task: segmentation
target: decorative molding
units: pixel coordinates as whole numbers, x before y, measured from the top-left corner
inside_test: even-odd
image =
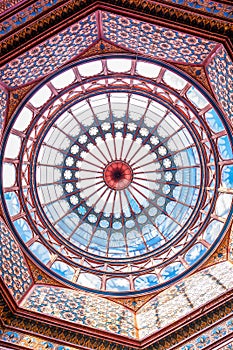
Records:
[[[111,340],[107,339],[102,336],[102,339],[92,335],[92,336],[85,334],[76,330],[70,330],[66,327],[62,326],[52,325],[46,320],[42,322],[31,316],[21,316],[12,312],[0,296],[0,311],[1,319],[5,328],[12,327],[10,328],[24,333],[30,332],[30,335],[33,335],[37,337],[49,337],[51,342],[58,342],[60,341],[69,343],[72,346],[79,346],[97,350],[133,350],[140,349],[155,350],[159,349],[161,350],[170,349],[174,345],[184,341],[190,337],[212,325],[231,314],[233,307],[233,299],[226,301],[221,305],[197,318],[191,322],[177,329],[169,334],[169,330],[167,331],[168,335],[163,336],[160,332],[141,342],[134,341],[133,347],[120,344],[115,341],[115,338],[111,337]],[[129,338],[126,342],[130,343]],[[123,340],[119,338],[119,342]],[[155,341],[155,336],[158,340]],[[230,296],[228,292],[228,298]]]
[[[18,89],[11,90],[9,94],[9,103],[8,112],[6,118],[6,122],[5,127],[6,127],[11,118],[12,115],[19,104],[22,100],[27,94],[35,85],[37,83],[34,83],[23,87],[21,87]]]
[[[199,270],[202,270],[217,263],[228,260],[228,246],[230,238],[230,232],[228,232],[223,240],[216,250],[209,258],[200,268]]]
[[[120,344],[120,338],[118,344],[114,340],[114,335],[108,336],[108,338],[112,340],[106,340],[107,336],[103,337],[100,332],[99,337],[85,334],[83,331],[77,331],[77,326],[76,329],[68,330],[67,328],[60,326],[52,325],[48,323],[39,321],[32,317],[28,316],[20,316],[10,311],[9,307],[5,303],[5,305],[2,309],[2,313],[1,317],[2,321],[6,327],[10,327],[15,328],[24,332],[30,332],[36,336],[49,337],[51,341],[64,341],[73,345],[78,346],[85,347],[85,349],[106,350],[135,350],[138,348],[134,346],[133,347]],[[0,306],[3,299],[0,296]],[[128,341],[125,337],[124,343],[128,343]],[[123,341],[123,337],[121,340]]]
[[[232,315],[227,318],[224,319],[224,321],[215,323],[213,327],[208,327],[204,330],[200,332],[190,339],[182,343],[182,348],[180,343],[178,347],[176,346],[171,349],[175,350],[179,350],[196,349],[206,348],[211,346],[211,349],[215,349],[220,342],[225,340],[224,339],[224,338],[228,338],[233,336],[233,320]]]
[[[216,17],[223,18],[226,20],[230,21],[230,19],[233,19],[233,7],[229,4],[223,4],[223,3],[219,1],[199,0],[192,1],[192,2],[188,0],[162,0],[163,2],[174,6],[174,5],[183,8],[187,8],[188,11],[200,13],[209,16],[211,13],[211,17]]]
[[[190,337],[200,331],[214,324],[218,321],[232,312],[233,304],[233,300],[230,300],[222,305],[208,312],[207,314],[203,315],[190,323],[175,331],[171,333],[165,337],[157,341],[151,345],[146,348],[149,350],[157,350],[157,349],[161,350],[170,349],[173,345],[178,344],[182,341]]]
[[[133,298],[107,298],[110,300],[114,302],[118,303],[131,310],[135,312],[136,312],[151,299],[155,297],[158,293],[158,292],[152,294],[146,295]]]
[[[208,80],[205,70],[202,66],[198,65],[197,66],[193,65],[192,66],[188,65],[184,65],[175,63],[173,64],[178,68],[182,70],[199,82],[212,96],[213,94],[213,93],[209,83]]]
[[[16,49],[18,50],[31,40],[32,40],[34,45],[37,37],[40,38],[42,33],[46,34],[48,29],[51,33],[53,27],[55,31],[62,25],[68,21],[73,23],[77,21],[77,15],[81,15],[83,10],[87,11],[90,4],[91,5],[96,5],[98,8],[105,7],[117,6],[118,9],[124,8],[124,10],[132,10],[143,16],[151,16],[150,20],[162,20],[175,22],[181,25],[190,26],[190,28],[210,32],[214,34],[219,34],[231,38],[233,35],[233,25],[222,20],[197,13],[189,12],[186,10],[165,4],[152,2],[148,0],[107,0],[103,3],[95,0],[72,0],[54,10],[26,26],[24,26],[15,33],[9,36],[3,40],[0,46],[0,52],[2,56],[7,55]]]
[[[100,40],[92,46],[84,53],[79,56],[80,59],[82,59],[86,57],[91,57],[97,55],[112,53],[128,53],[129,51],[104,40]]]
[[[19,5],[24,1],[22,0],[14,0],[6,1],[8,0],[3,0],[2,2],[1,0],[0,7],[0,14],[10,10],[14,7]]]
[[[64,285],[60,283],[51,277],[42,270],[37,266],[28,258],[26,259],[29,267],[30,268],[33,279],[36,284],[40,284],[51,285],[55,286],[64,287]]]

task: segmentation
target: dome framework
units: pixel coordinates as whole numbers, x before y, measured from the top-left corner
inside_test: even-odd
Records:
[[[227,135],[232,135],[233,90],[232,81],[232,6],[229,0],[189,2],[185,0],[138,1],[112,0],[102,2],[93,0],[17,1],[1,1],[0,9],[3,13],[1,35],[0,127],[4,137],[4,145],[15,145],[5,149],[10,157],[4,159],[4,194],[5,205],[1,205],[0,236],[1,323],[0,328],[0,345],[9,349],[48,348],[59,350],[90,349],[108,349],[125,350],[142,349],[231,348],[232,332],[233,235],[230,221],[233,181],[232,148]],[[194,178],[201,200],[211,192],[213,207],[211,212],[209,203],[205,208],[194,196],[190,212],[194,218],[202,216],[204,230],[205,224],[217,220],[221,225],[208,228],[207,238],[214,243],[209,245],[198,235],[186,246],[183,240],[176,251],[181,262],[187,263],[185,254],[194,243],[206,243],[206,252],[192,265],[186,265],[186,271],[164,282],[157,268],[151,273],[158,276],[160,281],[146,279],[138,285],[137,277],[149,274],[141,268],[143,262],[152,261],[159,255],[165,260],[172,255],[171,250],[183,234],[179,229],[173,238],[146,253],[119,256],[114,258],[116,249],[110,243],[107,249],[89,251],[85,242],[90,230],[94,231],[97,224],[85,218],[89,228],[86,234],[72,236],[74,241],[67,240],[61,229],[53,230],[56,211],[44,204],[52,200],[48,195],[43,200],[40,174],[47,174],[36,160],[47,154],[51,171],[51,164],[58,161],[45,147],[54,126],[59,126],[59,109],[62,105],[62,98],[46,110],[52,100],[62,96],[62,90],[82,81],[87,81],[78,98],[82,93],[89,99],[95,98],[98,88],[103,102],[104,93],[111,98],[105,105],[108,111],[117,92],[110,79],[92,86],[98,75],[90,73],[91,64],[86,73],[71,81],[62,76],[62,82],[47,85],[50,73],[52,78],[79,64],[73,74],[82,69],[80,65],[91,61],[97,55],[103,57],[102,68],[111,77],[119,75],[118,87],[128,96],[135,95],[126,105],[131,106],[145,98],[159,104],[162,100],[171,104],[166,107],[172,113],[170,105],[179,113],[175,116],[181,127],[192,107],[197,111],[199,118],[189,117],[181,132],[189,136],[188,142],[197,141],[192,147],[199,170],[207,170],[202,178]],[[133,63],[126,74],[115,71],[107,60],[112,52],[116,59],[130,57],[135,63],[139,60],[154,63],[182,77],[206,98],[217,114],[199,110],[185,90],[176,92],[177,84],[170,86],[160,70],[161,78],[146,74],[145,64],[141,72],[135,71]],[[59,150],[61,163],[55,164],[62,183],[52,185],[61,186],[57,196],[65,195],[63,204],[73,208],[77,199],[72,198],[66,187],[69,191],[77,181],[70,165],[70,148],[75,151],[78,139],[76,135],[67,148]],[[178,206],[178,190],[185,194],[181,179],[170,185],[170,193],[163,193],[162,179],[156,179],[159,194],[165,194],[167,203],[158,207],[169,214],[169,203]],[[79,274],[85,271],[100,277],[103,283],[101,289],[95,291],[94,283],[80,285]],[[117,284],[106,291],[106,281],[114,276],[129,279],[130,291],[120,290]],[[166,164],[176,158],[163,135],[155,135],[167,150]],[[45,105],[44,116],[29,135],[29,125],[44,107],[38,104],[39,98]],[[56,113],[58,118],[43,132],[47,117]],[[118,118],[111,123],[112,136],[123,134],[122,129],[114,128]],[[77,91],[71,89],[63,101],[68,104]],[[75,275],[64,275],[67,265],[74,268]],[[72,171],[74,178],[66,180],[63,175],[67,169]],[[156,163],[162,171],[157,174],[164,176],[166,171],[161,160]],[[150,208],[145,206],[142,213],[135,213],[135,218],[147,214]],[[31,104],[31,99],[44,84],[45,88]],[[51,271],[60,258],[67,263]],[[181,172],[173,163],[173,178]],[[79,213],[77,208],[72,212],[82,220],[85,214]],[[167,94],[157,90],[158,84],[164,90],[173,89]],[[25,156],[23,165],[16,150],[20,148],[20,155]],[[104,172],[101,168],[101,182],[109,188],[104,180]],[[128,272],[121,268],[129,259]],[[106,248],[103,234],[98,241]],[[103,276],[95,269],[102,264]],[[19,184],[25,192],[24,198],[19,192]],[[46,236],[43,227],[49,228],[50,236]],[[73,129],[62,128],[70,136]],[[73,262],[78,253],[83,260]],[[157,212],[152,218],[158,220],[161,214]],[[202,159],[206,149],[210,157]],[[134,83],[130,78],[136,76],[139,82]],[[86,137],[92,127],[86,126]],[[103,132],[98,142],[104,143]],[[125,128],[129,135],[136,133]],[[20,109],[27,112],[20,117]],[[143,139],[138,128],[137,137]],[[216,150],[216,164],[212,154]],[[157,83],[149,85],[150,78]],[[197,257],[196,248],[191,257]],[[184,105],[177,100],[182,96]],[[100,120],[98,130],[103,130]],[[141,228],[149,223],[141,222]],[[114,231],[112,226],[104,230]],[[184,224],[192,225],[188,219]],[[101,213],[93,213],[97,218]],[[184,120],[180,113],[183,109]],[[143,244],[143,248],[152,246]]]
[[[173,282],[193,269],[209,255],[221,238],[229,224],[230,216],[231,191],[224,179],[229,166],[220,166],[232,156],[229,146],[232,138],[218,108],[207,94],[198,84],[170,65],[154,60],[120,54],[85,60],[71,65],[43,82],[23,101],[6,133],[6,145],[4,166],[6,172],[10,171],[12,176],[3,180],[4,195],[11,225],[29,252],[48,271],[65,282],[88,290],[111,295],[131,295],[152,291]],[[125,170],[126,176],[118,171],[114,176],[114,167]],[[18,147],[12,150],[9,145],[13,140]],[[226,221],[222,222],[222,215],[226,216]],[[19,166],[14,166],[19,158]]]

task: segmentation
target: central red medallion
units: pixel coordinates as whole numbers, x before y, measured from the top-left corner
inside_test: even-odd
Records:
[[[107,165],[104,171],[104,180],[107,186],[112,189],[117,190],[122,190],[128,187],[130,184],[132,180],[133,175],[131,167],[126,163],[125,162],[116,160],[112,162]]]

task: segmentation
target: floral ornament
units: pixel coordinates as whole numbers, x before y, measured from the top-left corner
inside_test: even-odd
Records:
[[[225,334],[226,336],[226,329],[223,327],[219,326],[219,327],[214,328],[211,333],[211,335],[212,335],[214,339],[218,339],[224,336]]]
[[[211,341],[209,336],[205,335],[203,335],[197,339],[196,342],[197,348],[200,349],[204,348],[206,345],[210,344]]]
[[[233,319],[231,319],[227,321],[226,324],[226,325],[229,330],[233,330]]]

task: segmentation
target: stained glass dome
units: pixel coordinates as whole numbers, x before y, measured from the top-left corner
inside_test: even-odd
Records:
[[[102,56],[73,63],[59,72],[44,80],[25,98],[16,112],[6,132],[4,142],[3,175],[1,191],[9,223],[24,246],[25,251],[41,266],[60,280],[82,289],[109,295],[133,295],[159,289],[190,272],[206,259],[219,242],[229,224],[232,198],[229,174],[233,170],[226,160],[232,158],[232,138],[219,110],[207,92],[182,72],[167,64],[154,60],[121,54]]]

